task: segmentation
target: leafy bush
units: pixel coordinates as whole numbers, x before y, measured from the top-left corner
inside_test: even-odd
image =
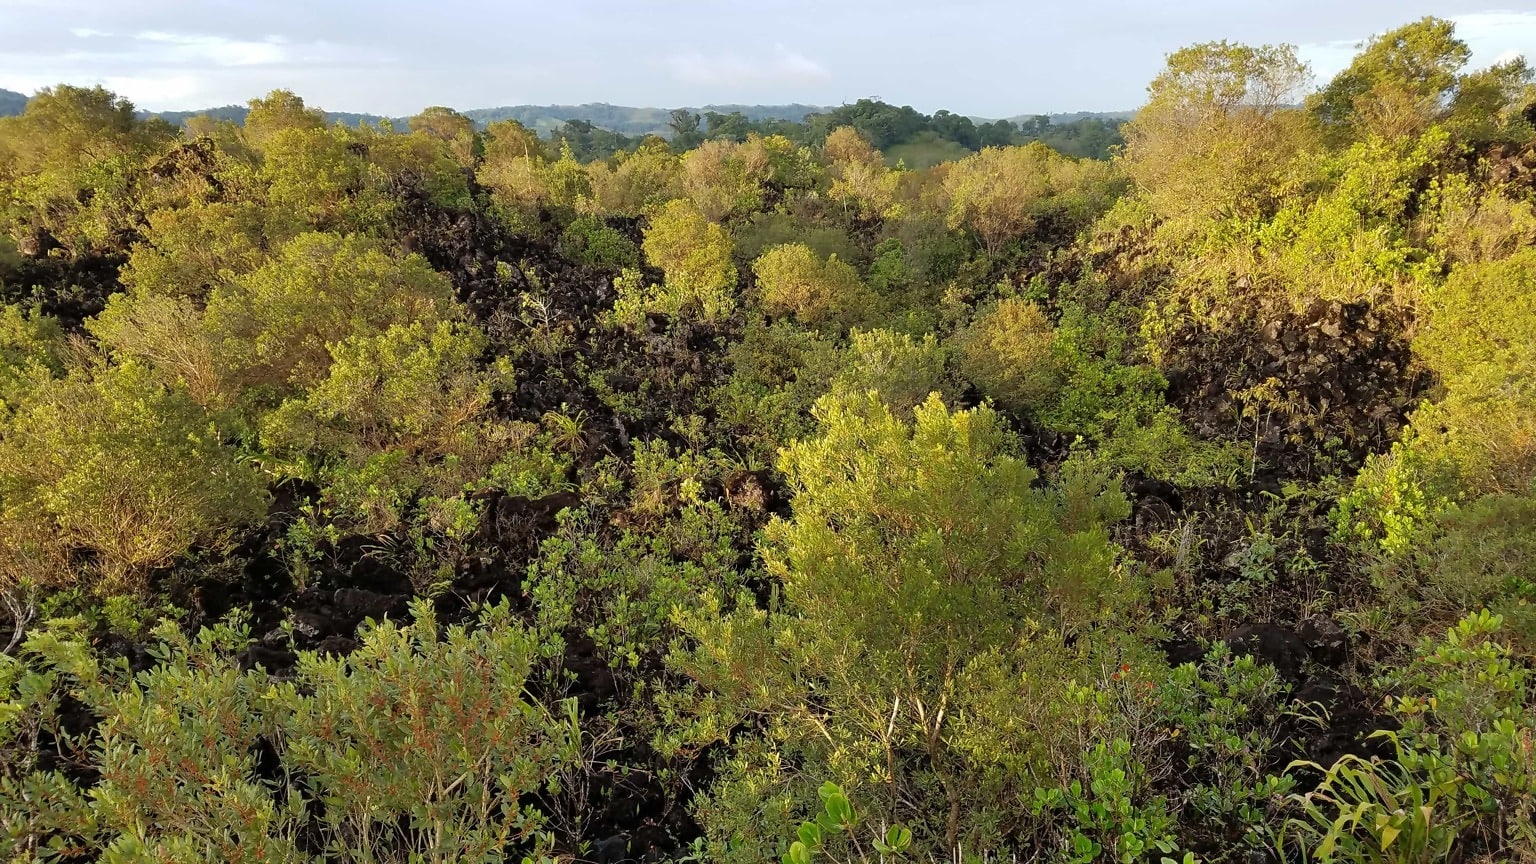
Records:
[[[384,622],[363,628],[358,649],[345,659],[302,654],[291,680],[273,683],[261,669],[241,672],[234,655],[246,643],[245,633],[224,625],[188,637],[173,625],[159,628],[156,668],[134,676],[69,635],[43,630],[27,642],[39,671],[25,672],[7,709],[47,712],[49,690],[81,700],[100,716],[113,718],[90,733],[102,780],[85,796],[59,774],[38,772],[0,778],[0,825],[17,848],[112,850],[106,854],[175,861],[240,860],[488,861],[541,847],[541,815],[522,800],[576,764],[579,739],[573,715],[562,716],[525,700],[524,685],[543,647],[500,606],[486,609],[472,628],[456,624],[440,632],[429,603],[417,602],[409,625]],[[272,763],[257,767],[264,749]]]
[[[34,313],[24,313],[19,306],[8,305],[0,308],[0,422],[22,402],[29,391],[38,384],[63,374],[64,336],[56,320]]]
[[[986,837],[994,808],[1008,803],[972,795],[976,780],[997,757],[974,763],[951,740],[957,729],[984,723],[987,688],[970,679],[978,664],[1011,668],[1032,656],[1056,656],[1065,635],[1102,617],[1126,593],[1104,525],[1126,513],[1124,500],[1088,474],[1062,491],[1033,488],[1034,472],[1009,452],[1007,437],[990,409],[950,413],[935,396],[917,409],[911,426],[898,420],[876,396],[831,396],[817,404],[823,434],[786,449],[779,465],[795,492],[795,519],[770,524],[763,554],[771,575],[781,582],[785,608],[766,613],[739,599],[733,612],[713,605],[682,618],[695,646],[674,661],[710,694],[698,734],[730,727],[729,718],[755,714],[771,721],[764,735],[810,770],[848,780],[879,812],[894,813],[951,849]],[[942,801],[929,812],[903,804],[914,789],[928,789]],[[718,829],[734,831],[743,814],[721,814]],[[896,758],[902,752],[923,753],[920,766]]]
[[[1043,310],[1035,303],[1022,299],[1006,299],[978,317],[957,339],[961,372],[984,394],[1011,410],[1026,411],[1042,406],[1054,395],[1061,382],[1061,370],[1053,350],[1053,329]]]
[[[1389,677],[1391,686],[1403,693],[1388,702],[1403,728],[1381,733],[1395,744],[1396,759],[1385,761],[1346,756],[1329,768],[1308,764],[1325,775],[1315,791],[1291,798],[1302,814],[1288,820],[1281,839],[1323,859],[1341,857],[1358,861],[1405,862],[1454,860],[1456,855],[1481,852],[1496,860],[1523,860],[1536,845],[1536,754],[1531,751],[1530,730],[1535,722],[1528,686],[1529,671],[1497,639],[1503,620],[1485,611],[1464,618],[1440,640],[1425,639],[1409,667]]]
[[[407,505],[419,494],[454,496],[484,475],[511,444],[512,431],[493,420],[489,406],[494,389],[511,386],[511,370],[504,364],[483,374],[476,364],[485,347],[485,337],[473,328],[444,321],[431,326],[419,321],[394,325],[380,334],[359,335],[331,345],[333,360],[328,376],[300,397],[288,399],[264,420],[261,438],[269,452],[291,456],[299,467],[311,460],[326,467],[310,480],[322,481],[333,503],[374,532],[389,530],[398,524]]]
[[[419,255],[396,259],[362,236],[309,233],[296,238],[284,246],[273,261],[209,296],[205,320],[220,366],[220,379],[237,392],[287,394],[314,385],[326,376],[331,364],[330,343],[381,333],[392,325],[445,320],[452,312],[452,292],[447,280],[435,272]]]
[[[803,323],[813,326],[826,325],[840,331],[868,312],[872,297],[853,267],[835,257],[823,261],[807,246],[800,244],[772,247],[753,263],[764,310],[771,315],[792,314]]]
[[[588,264],[611,267],[635,267],[639,265],[640,250],[620,232],[594,217],[587,216],[578,218],[568,227],[562,237],[562,250],[573,259]]]
[[[5,582],[69,583],[77,576],[67,553],[76,548],[87,550],[94,561],[81,569],[100,579],[105,591],[135,590],[151,569],[169,564],[194,546],[219,547],[232,539],[238,529],[262,517],[265,505],[264,481],[234,449],[224,445],[215,421],[183,391],[164,387],[142,366],[130,364],[41,384],[26,397],[0,439],[0,519],[8,536],[3,546],[36,550],[36,557],[3,555]],[[29,562],[52,561],[50,568],[30,570]]]
[[[708,221],[700,211],[686,200],[670,201],[654,216],[644,235],[643,248],[647,262],[665,272],[665,284],[651,289],[622,286],[620,302],[615,311],[623,318],[633,317],[633,311],[657,311],[673,316],[688,315],[707,322],[731,315],[735,307],[734,292],[737,272],[731,258],[732,245],[729,233],[719,225]]]
[[[900,419],[909,420],[915,408],[926,402],[931,393],[938,393],[952,405],[958,392],[946,372],[948,354],[932,333],[919,340],[908,335],[878,329],[867,331],[853,330],[842,368],[832,382],[833,391],[856,394],[876,390],[882,399]]]

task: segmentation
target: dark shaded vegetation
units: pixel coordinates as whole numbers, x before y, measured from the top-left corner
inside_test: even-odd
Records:
[[[1109,146],[1104,125],[1003,127],[865,101],[795,123],[731,113],[669,115],[674,140],[629,140],[581,120],[555,134],[433,107],[388,129],[335,123],[286,91],[252,101],[239,124],[208,116],[173,127],[99,88],[50,88],[0,127],[0,851],[12,861],[873,861],[878,860],[1536,862],[1536,703],[1536,90],[1522,61],[1474,71],[1448,23],[1429,18],[1367,43],[1347,71],[1315,91],[1292,48],[1209,43],[1172,54],[1112,160],[1078,158],[1051,137]],[[962,150],[929,167],[890,156],[914,144]]]

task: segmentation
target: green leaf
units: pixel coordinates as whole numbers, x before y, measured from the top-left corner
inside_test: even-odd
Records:
[[[819,826],[812,822],[805,822],[800,825],[797,833],[800,840],[808,849],[814,850],[820,847],[823,840],[823,833]]]

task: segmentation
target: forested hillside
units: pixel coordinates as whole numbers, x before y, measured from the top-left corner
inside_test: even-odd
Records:
[[[987,124],[865,100],[780,129],[769,119],[674,112],[672,135],[619,142],[431,108],[390,129],[335,123],[283,90],[251,102],[242,121],[146,119],[110,92],[59,85],[0,126],[0,849],[7,862],[656,862],[1536,862],[1536,77],[1522,60],[1477,70],[1448,22],[1428,18],[1368,42],[1344,73],[1317,84],[1291,47],[1201,44],[1172,54],[1110,160],[1059,153],[1050,122]],[[1074,135],[1108,151],[1113,118]],[[951,147],[949,162],[902,157]]]

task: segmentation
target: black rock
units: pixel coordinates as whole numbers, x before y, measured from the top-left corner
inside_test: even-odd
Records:
[[[242,672],[250,671],[259,667],[269,673],[275,673],[285,671],[296,664],[298,658],[291,650],[268,647],[258,642],[249,646],[238,655],[237,661]]]
[[[1255,624],[1243,626],[1229,634],[1224,640],[1235,654],[1251,655],[1272,665],[1283,678],[1292,683],[1298,682],[1303,663],[1311,656],[1306,642],[1294,631],[1272,624]]]
[[[1323,616],[1314,616],[1303,621],[1298,628],[1298,634],[1306,644],[1313,659],[1320,663],[1330,666],[1338,666],[1344,662],[1348,653],[1349,641],[1346,632],[1333,619]]]

